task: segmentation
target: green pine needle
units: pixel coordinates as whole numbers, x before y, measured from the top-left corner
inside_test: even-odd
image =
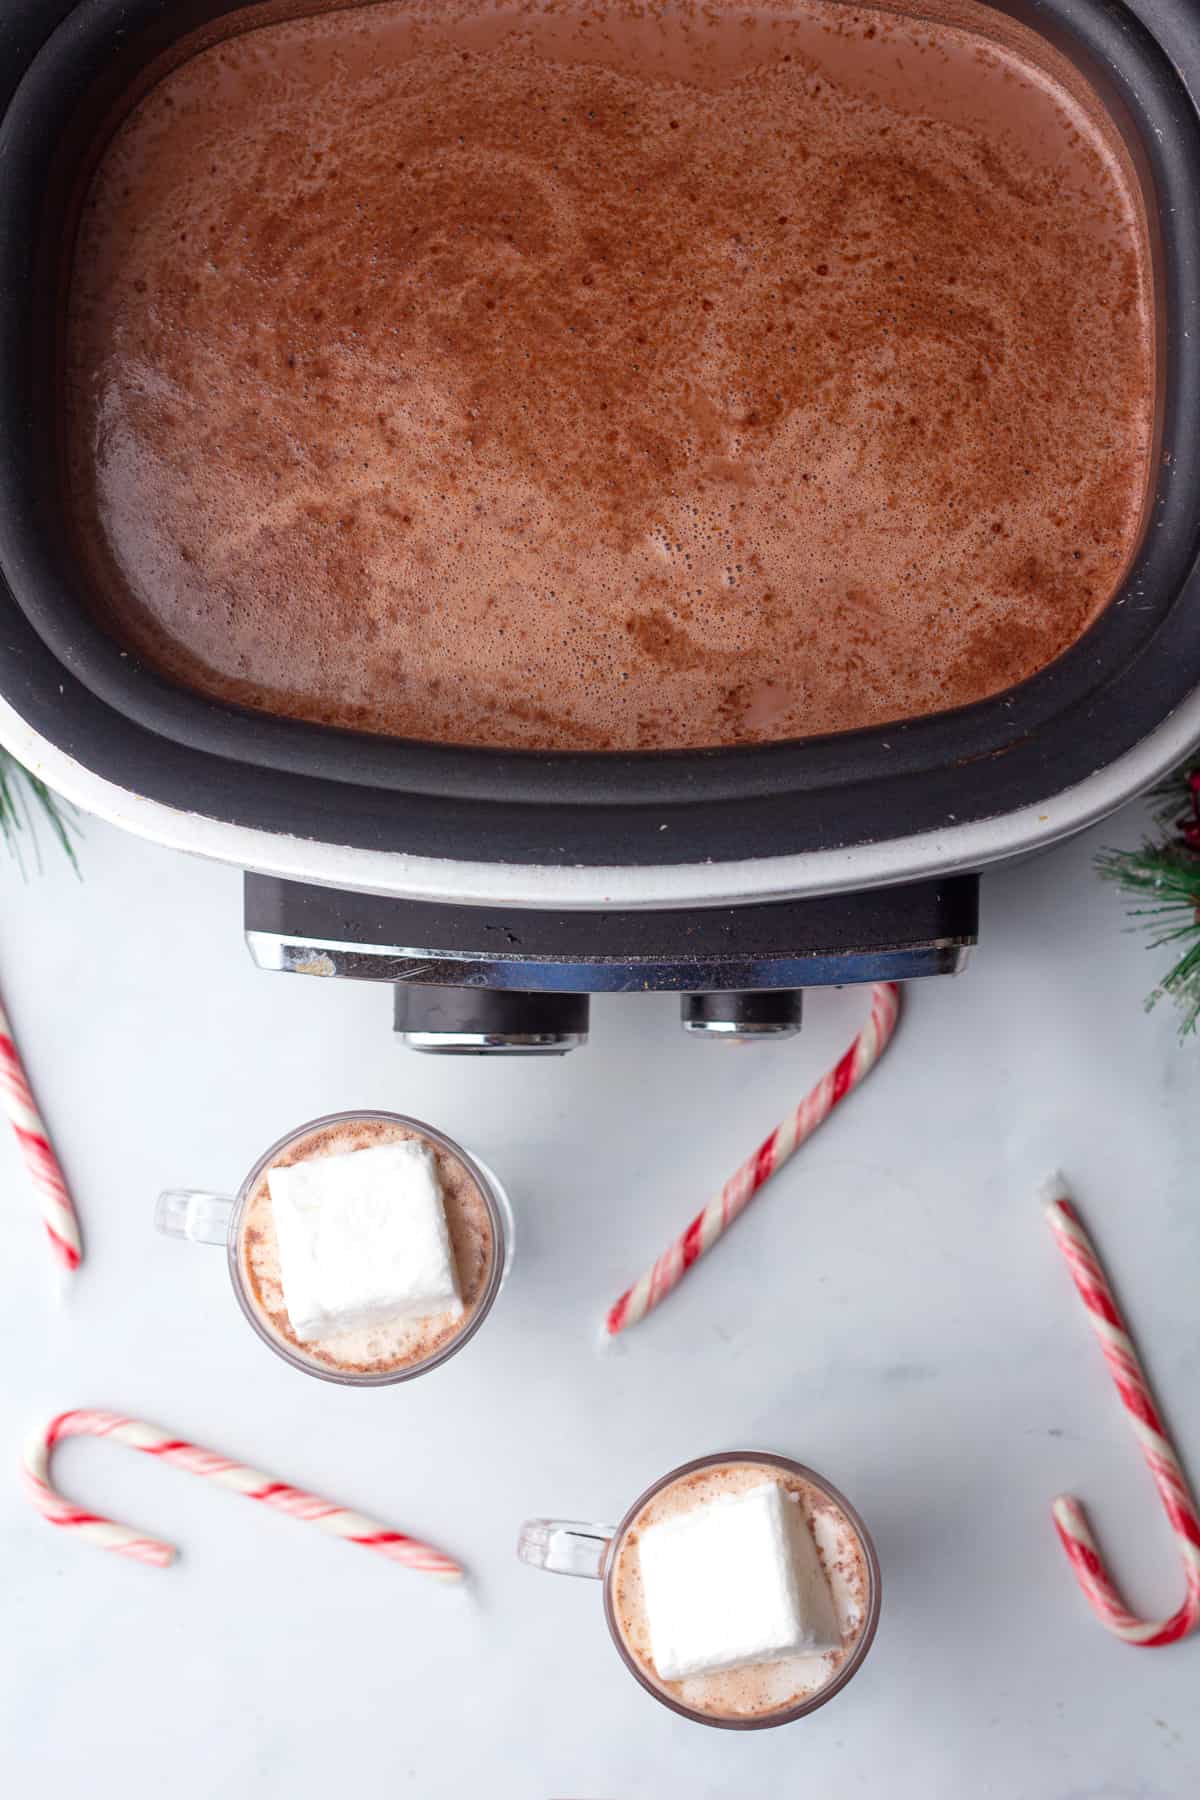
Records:
[[[1181,1036],[1195,1032],[1200,1018],[1200,857],[1181,843],[1145,843],[1138,851],[1108,851],[1096,859],[1100,873],[1142,904],[1132,907],[1129,915],[1149,934],[1148,945],[1152,950],[1166,945],[1187,946],[1146,1001],[1150,1009],[1166,994],[1181,1007]],[[1174,824],[1191,802],[1186,781],[1174,781],[1158,791],[1165,800],[1169,786],[1172,798],[1168,807],[1155,813],[1161,824]]]
[[[1191,813],[1192,799],[1189,778],[1196,764],[1190,763],[1179,767],[1150,791],[1150,799],[1155,803],[1152,816],[1156,824],[1164,828],[1170,828],[1182,817]]]
[[[42,864],[38,827],[39,822],[48,829],[78,874],[79,870],[72,835],[78,831],[73,809],[50,790],[43,781],[29,773],[7,752],[0,750],[0,834],[24,875],[26,871],[23,849],[27,842],[32,848],[36,866],[40,872]]]

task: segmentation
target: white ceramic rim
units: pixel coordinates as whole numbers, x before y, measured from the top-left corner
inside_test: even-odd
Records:
[[[10,703],[0,699],[0,744],[57,792],[87,812],[150,841],[263,873],[345,889],[440,903],[577,910],[614,906],[629,910],[743,904],[879,887],[969,870],[1041,850],[1095,823],[1159,779],[1186,756],[1200,738],[1200,687],[1156,729],[1125,755],[1060,793],[991,819],[960,823],[950,814],[941,829],[843,849],[737,861],[632,867],[543,866],[482,863],[374,851],[232,825],[145,799],[99,777],[32,729]]]

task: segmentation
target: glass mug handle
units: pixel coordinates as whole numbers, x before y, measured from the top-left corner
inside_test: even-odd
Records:
[[[235,1202],[230,1198],[202,1190],[177,1189],[162,1191],[156,1204],[154,1218],[155,1227],[162,1234],[195,1242],[222,1246],[227,1244],[229,1225]]]
[[[516,1552],[521,1560],[534,1567],[569,1576],[601,1578],[609,1545],[616,1533],[613,1526],[575,1521],[532,1519],[521,1525]]]

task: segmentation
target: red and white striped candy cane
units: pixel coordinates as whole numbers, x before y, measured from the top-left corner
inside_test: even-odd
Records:
[[[7,1016],[0,1003],[0,1099],[17,1136],[37,1197],[52,1252],[61,1269],[74,1272],[83,1257],[78,1219],[60,1167],[35,1104]]]
[[[895,983],[878,983],[872,989],[870,1018],[841,1059],[744,1163],[645,1274],[617,1300],[605,1318],[604,1335],[608,1340],[643,1319],[675,1288],[691,1266],[714,1245],[764,1185],[829,1116],[836,1106],[864,1079],[891,1041],[899,1014],[899,989]]]
[[[1064,1494],[1053,1502],[1053,1516],[1059,1537],[1088,1601],[1104,1626],[1125,1642],[1149,1648],[1171,1643],[1189,1634],[1200,1622],[1200,1510],[1155,1404],[1147,1378],[1103,1268],[1059,1175],[1043,1188],[1047,1216],[1095,1332],[1171,1524],[1184,1565],[1187,1589],[1182,1605],[1168,1620],[1146,1621],[1129,1611],[1105,1567],[1082,1505]]]
[[[441,1551],[357,1513],[164,1432],[141,1421],[105,1411],[77,1410],[63,1413],[33,1435],[26,1448],[23,1470],[25,1491],[43,1517],[89,1543],[153,1566],[166,1567],[177,1555],[173,1546],[98,1516],[62,1497],[49,1482],[49,1462],[54,1446],[65,1437],[84,1435],[108,1438],[200,1476],[406,1566],[448,1581],[459,1581],[464,1570]]]

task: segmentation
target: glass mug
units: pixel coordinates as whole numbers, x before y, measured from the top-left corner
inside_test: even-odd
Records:
[[[258,1158],[233,1198],[202,1190],[180,1189],[163,1191],[155,1207],[155,1226],[163,1235],[226,1247],[229,1273],[235,1295],[244,1315],[261,1339],[280,1357],[301,1372],[340,1384],[366,1387],[391,1385],[431,1371],[462,1349],[479,1330],[498,1296],[511,1264],[514,1231],[511,1207],[503,1187],[489,1169],[443,1133],[421,1121],[403,1115],[377,1110],[356,1110],[324,1116],[289,1131]],[[243,1230],[252,1196],[266,1171],[295,1144],[328,1128],[351,1127],[360,1122],[400,1127],[440,1149],[464,1169],[482,1200],[491,1231],[491,1261],[475,1304],[459,1330],[425,1357],[396,1367],[358,1371],[324,1363],[275,1334],[250,1290],[243,1262]]]
[[[517,1551],[522,1561],[553,1573],[601,1579],[605,1615],[610,1634],[622,1661],[646,1691],[673,1711],[694,1722],[732,1730],[762,1729],[792,1722],[818,1709],[846,1686],[864,1661],[876,1633],[881,1603],[881,1576],[876,1550],[860,1517],[838,1490],[812,1470],[786,1457],[751,1451],[731,1451],[704,1456],[675,1469],[658,1480],[633,1503],[618,1526],[545,1519],[528,1519],[520,1530]],[[845,1656],[845,1660],[826,1682],[793,1704],[749,1714],[702,1710],[665,1691],[649,1676],[630,1649],[620,1629],[614,1585],[625,1539],[644,1508],[669,1486],[693,1474],[734,1464],[758,1465],[800,1479],[840,1512],[860,1547],[865,1590],[859,1634]]]

